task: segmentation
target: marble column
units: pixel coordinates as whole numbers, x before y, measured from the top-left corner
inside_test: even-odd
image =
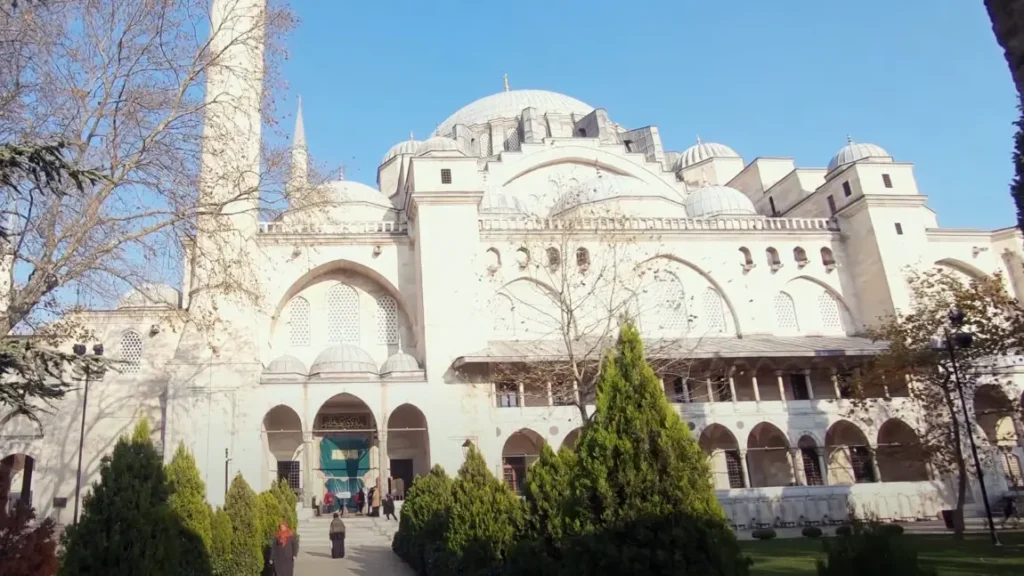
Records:
[[[715,400],[713,389],[712,381],[710,377],[707,377],[705,382],[706,386],[706,390],[708,399],[707,402],[714,402]]]
[[[518,406],[521,407],[525,406],[525,397],[524,384],[521,380],[518,384],[518,389],[517,393],[518,397]]]
[[[805,379],[809,401],[815,399],[814,395],[813,384],[811,377],[811,370],[806,368],[803,372]]]
[[[753,488],[749,471],[749,463],[747,457],[747,450],[739,450],[739,454],[740,456],[739,461],[741,468],[745,488]]]
[[[752,372],[752,383],[755,400],[758,404],[761,400],[759,390],[759,385],[757,377],[756,372]]]
[[[553,400],[552,385],[550,381],[546,381],[547,405],[549,406],[553,406]]]
[[[684,403],[690,403],[691,399],[689,383],[688,379],[682,377],[683,399]]]
[[[817,447],[815,450],[818,456],[822,479],[822,484],[826,486],[829,485],[829,476],[827,452],[827,448]]]
[[[784,381],[783,376],[783,372],[776,370],[775,373],[777,381],[777,384],[780,395],[780,399],[784,404],[787,400],[786,399]]]
[[[803,462],[802,454],[799,448],[791,448],[790,453],[795,477],[795,481],[799,486],[807,486],[806,473]]]
[[[837,369],[833,367],[834,368],[830,368],[830,377],[833,389],[834,397],[837,401],[842,398],[839,386],[838,377],[838,373]]]
[[[735,370],[735,366],[730,366],[728,374],[728,381],[731,399],[733,403],[737,403],[737,397],[735,383],[734,378]]]
[[[871,464],[875,482],[882,482],[882,478],[879,467],[878,463],[877,454],[877,446],[870,446],[869,449]]]

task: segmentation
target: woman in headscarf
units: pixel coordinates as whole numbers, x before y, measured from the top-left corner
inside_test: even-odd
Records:
[[[332,545],[332,558],[344,558],[345,554],[345,542],[346,528],[344,522],[340,517],[338,513],[334,513],[334,517],[330,525],[329,531],[329,535]]]
[[[298,543],[297,538],[294,533],[290,530],[286,522],[281,521],[272,543],[272,547],[270,555],[270,560],[275,572],[276,576],[294,576],[294,568],[295,558],[298,552]]]

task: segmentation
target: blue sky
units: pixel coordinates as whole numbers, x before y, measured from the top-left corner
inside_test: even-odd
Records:
[[[302,94],[309,151],[318,162],[345,166],[347,178],[374,185],[378,162],[390,146],[414,133],[422,139],[454,111],[478,98],[502,90],[502,75],[507,72],[512,88],[539,88],[562,92],[608,111],[611,119],[629,128],[657,124],[666,149],[683,150],[698,136],[732,146],[748,161],[758,156],[789,156],[801,167],[823,167],[849,134],[856,140],[881,144],[899,161],[914,161],[919,186],[944,227],[998,228],[1015,224],[1009,188],[1015,97],[1009,72],[994,38],[981,0],[720,1],[523,0],[513,3],[444,0],[371,2],[295,0],[302,23],[289,42],[291,56],[284,69],[290,86],[285,123],[291,126],[295,94]]]

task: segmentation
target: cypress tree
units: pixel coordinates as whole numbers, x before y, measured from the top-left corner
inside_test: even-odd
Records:
[[[232,531],[230,554],[230,576],[257,576],[261,572],[263,565],[263,543],[261,539],[260,510],[257,504],[257,496],[239,472],[232,481],[225,499],[224,509],[230,520]]]
[[[258,516],[258,521],[261,545],[267,545],[277,532],[279,522],[283,520],[287,521],[284,517],[280,504],[276,496],[270,490],[257,494],[256,500]]]
[[[403,504],[398,531],[395,535],[392,546],[393,550],[419,574],[431,573],[429,567],[432,561],[438,559],[443,546],[444,535],[448,525],[448,515],[452,500],[453,481],[440,465],[435,465],[427,475],[417,477],[409,488]]]
[[[1020,117],[1014,123],[1017,130],[1014,137],[1014,149],[1012,155],[1014,166],[1014,176],[1011,182],[1010,188],[1017,212],[1018,227],[1024,231],[1024,107],[1018,104],[1018,110]]]
[[[297,530],[298,522],[296,506],[298,502],[298,498],[294,490],[290,487],[285,479],[280,478],[272,484],[271,491],[277,499],[282,512],[282,515],[292,530]]]
[[[231,576],[232,572],[231,550],[233,538],[233,531],[230,517],[223,508],[219,508],[211,515],[211,563],[214,576]]]
[[[171,461],[166,467],[166,473],[170,490],[169,503],[171,511],[177,515],[184,528],[195,534],[202,542],[208,552],[211,548],[211,510],[205,499],[206,488],[198,470],[194,456],[180,443]]]

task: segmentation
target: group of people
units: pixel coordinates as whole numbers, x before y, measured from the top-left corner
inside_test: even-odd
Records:
[[[354,505],[356,514],[379,517],[383,507],[385,518],[396,520],[394,500],[390,493],[384,493],[383,497],[377,487],[370,487],[368,491],[361,489],[352,496],[352,501]],[[328,511],[332,512],[339,511],[344,512],[344,506],[341,500],[329,491],[325,493],[323,502]]]

